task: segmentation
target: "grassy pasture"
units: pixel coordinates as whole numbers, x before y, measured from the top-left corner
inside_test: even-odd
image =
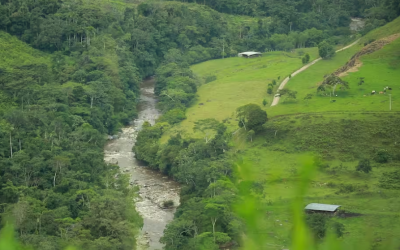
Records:
[[[201,77],[215,75],[217,80],[203,85],[199,88],[197,93],[199,97],[192,107],[188,108],[186,113],[187,119],[177,126],[172,131],[181,130],[191,133],[194,125],[194,121],[209,118],[214,118],[221,121],[232,116],[237,107],[250,103],[255,103],[261,106],[264,98],[271,104],[273,95],[267,95],[266,91],[269,83],[271,83],[273,79],[277,80],[277,84],[274,89],[278,87],[280,82],[288,75],[302,66],[301,58],[297,52],[292,53],[280,52],[269,52],[264,54],[263,57],[248,59],[236,57],[209,61],[192,66],[192,70]],[[303,53],[310,53],[311,60],[317,58],[318,53],[316,48],[302,49]],[[169,135],[165,135],[163,139],[164,142]],[[231,125],[236,127],[236,121]],[[280,81],[276,79],[280,76]]]
[[[318,85],[322,82],[323,76],[333,72],[341,66],[345,64],[348,59],[362,47],[356,46],[345,51],[338,53],[333,60],[323,60],[312,66],[289,81],[285,87],[298,92],[297,101],[283,99],[278,105],[267,110],[270,115],[286,114],[304,112],[345,111],[389,111],[389,98],[388,94],[391,94],[392,100],[392,110],[396,111],[400,111],[400,83],[398,80],[400,77],[400,39],[397,39],[380,50],[368,55],[361,57],[362,66],[355,72],[351,72],[342,79],[349,82],[350,89],[346,90],[340,90],[338,86],[336,93],[338,96],[333,97],[318,95],[316,90]],[[387,86],[391,87],[393,91],[389,91],[385,94],[370,95],[372,90],[381,91]],[[302,99],[309,93],[313,94],[313,98],[308,101]],[[360,77],[364,77],[365,83],[360,86],[358,84]],[[335,100],[334,104],[331,100]]]
[[[315,202],[342,205],[344,210],[362,215],[353,217],[333,219],[345,224],[346,232],[342,240],[345,245],[351,245],[353,241],[358,240],[367,241],[374,245],[383,240],[395,239],[400,231],[397,225],[399,221],[400,190],[387,190],[379,187],[379,179],[383,173],[399,169],[399,147],[396,142],[400,139],[400,128],[395,125],[400,122],[398,115],[388,114],[327,114],[323,115],[309,115],[283,116],[271,119],[267,124],[265,133],[258,136],[253,143],[245,142],[244,136],[236,138],[238,143],[241,157],[248,163],[253,179],[264,187],[264,192],[256,194],[261,202],[261,209],[264,211],[260,230],[265,233],[270,249],[281,249],[289,246],[290,232],[292,228],[291,217],[291,201],[294,197],[304,156],[323,156],[324,160],[319,160],[321,166],[312,179],[304,204]],[[374,158],[377,149],[387,149],[393,156],[393,161],[383,164],[371,161],[373,168],[371,173],[356,172],[355,168],[360,158]]]

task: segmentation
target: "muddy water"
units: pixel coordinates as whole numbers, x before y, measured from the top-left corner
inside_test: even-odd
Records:
[[[144,220],[144,225],[138,238],[137,250],[143,250],[147,249],[151,250],[162,249],[163,245],[159,241],[163,234],[163,231],[167,223],[173,219],[175,209],[162,209],[162,203],[167,200],[173,200],[176,207],[179,203],[179,186],[175,182],[160,174],[146,168],[139,162],[135,158],[132,149],[135,144],[136,137],[144,122],[147,121],[154,124],[159,115],[159,111],[156,108],[156,98],[154,94],[154,79],[148,79],[141,84],[141,94],[140,101],[138,105],[138,119],[134,120],[132,125],[123,129],[118,139],[112,140],[105,148],[105,161],[108,162],[118,164],[122,172],[130,174],[131,178],[131,183],[140,187],[139,196],[136,202],[136,208]]]

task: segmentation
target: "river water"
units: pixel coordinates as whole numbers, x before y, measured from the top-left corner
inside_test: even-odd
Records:
[[[143,122],[148,121],[153,125],[160,114],[156,107],[157,100],[154,91],[155,78],[151,78],[142,82],[140,88],[141,93],[140,100],[137,107],[138,111],[138,118],[134,120],[131,126],[123,128],[117,139],[113,140],[105,146],[105,162],[118,164],[122,172],[130,174],[131,184],[136,185],[140,188],[139,197],[136,201],[136,208],[139,213],[144,219],[144,225],[137,240],[137,250],[151,250],[162,249],[163,245],[159,241],[162,236],[166,225],[173,219],[175,208],[169,209],[163,209],[162,205],[164,201],[170,200],[174,201],[175,206],[179,205],[179,187],[177,183],[159,173],[146,168],[143,164],[136,160],[132,149],[135,144],[138,131],[142,128]]]

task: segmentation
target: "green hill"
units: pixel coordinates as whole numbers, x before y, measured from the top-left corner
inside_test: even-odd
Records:
[[[50,64],[49,56],[42,52],[34,49],[25,43],[7,33],[0,31],[0,68],[10,68],[14,66],[20,66],[26,64],[33,63],[31,62],[39,63]]]
[[[317,94],[317,88],[327,74],[331,74],[344,65],[355,54],[363,48],[365,43],[380,39],[400,32],[399,18],[385,26],[371,32],[361,39],[358,45],[339,53],[331,60],[322,60],[290,80],[286,87],[297,92],[297,100],[281,98],[281,102],[276,107],[265,107],[269,117],[263,133],[259,134],[253,142],[248,141],[245,131],[241,131],[235,135],[235,148],[248,167],[245,172],[264,190],[256,195],[260,202],[263,216],[259,220],[257,231],[266,232],[265,243],[271,249],[279,249],[290,246],[290,231],[292,227],[291,201],[294,197],[304,157],[312,155],[315,159],[318,169],[313,178],[305,202],[337,204],[348,212],[348,217],[339,217],[334,220],[345,225],[345,235],[341,241],[347,247],[360,240],[384,249],[380,242],[394,242],[400,230],[396,225],[398,221],[399,191],[391,184],[400,166],[399,139],[400,84],[397,80],[400,76],[400,39],[395,40],[378,51],[359,57],[362,64],[355,72],[350,72],[342,79],[349,82],[350,89],[337,91],[334,97]],[[272,96],[266,93],[268,83],[279,76],[284,77],[301,67],[301,60],[294,54],[273,52],[264,54],[263,58],[247,60],[242,58],[233,58],[209,61],[193,66],[192,70],[201,77],[215,75],[218,79],[200,87],[198,91],[199,99],[186,113],[188,119],[173,129],[190,133],[195,121],[207,118],[213,118],[224,121],[233,131],[237,129],[234,113],[237,107],[249,103],[261,105],[264,98],[271,104]],[[373,170],[369,173],[356,171],[356,167],[361,159],[369,159]],[[384,94],[371,95],[372,90],[381,91],[387,86],[393,89]],[[392,96],[392,111],[389,112],[389,92]],[[310,49],[311,58],[316,58],[316,50]],[[308,94],[312,94],[312,99],[307,101],[303,99]],[[364,83],[359,85],[360,77],[364,77]]]

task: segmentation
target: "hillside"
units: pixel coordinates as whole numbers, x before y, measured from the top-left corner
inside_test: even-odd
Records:
[[[43,63],[49,65],[50,63],[49,55],[42,52],[34,49],[30,46],[11,35],[0,30],[0,68],[6,68],[10,69],[14,66],[20,66],[31,63],[34,61],[37,63]]]
[[[282,79],[301,66],[301,55],[305,53],[309,53],[313,61],[317,56],[317,50],[314,48],[300,49],[292,53],[282,52],[265,52],[261,58],[247,59],[235,57],[209,61],[192,66],[193,72],[204,78],[214,76],[216,80],[208,83],[203,83],[198,92],[199,97],[193,105],[187,109],[186,113],[187,119],[173,128],[170,134],[174,131],[181,130],[191,133],[194,121],[202,119],[214,118],[220,121],[231,118],[237,107],[249,103],[257,103],[261,106],[264,98],[268,103],[272,103],[273,95],[267,95],[267,85],[275,80],[277,83],[274,87],[275,91],[279,84],[278,78]],[[229,127],[236,127],[236,123],[231,123]],[[169,136],[165,134],[163,141]]]
[[[358,45],[339,53],[331,60],[322,60],[290,80],[286,87],[297,92],[297,99],[283,99],[276,107],[264,107],[270,120],[264,125],[265,131],[256,136],[254,141],[250,142],[243,130],[234,136],[236,156],[244,162],[240,172],[245,172],[242,177],[262,187],[255,195],[260,202],[258,209],[261,209],[259,221],[253,230],[268,232],[268,236],[261,241],[270,249],[282,249],[290,246],[289,232],[293,226],[291,208],[304,158],[313,155],[318,169],[312,180],[303,204],[315,203],[339,204],[349,215],[333,220],[344,225],[345,233],[341,241],[345,249],[360,249],[353,242],[366,241],[365,235],[369,235],[368,244],[372,244],[379,249],[386,249],[385,244],[393,244],[400,229],[394,225],[398,222],[399,190],[386,184],[391,181],[388,173],[397,173],[400,163],[398,143],[400,131],[398,129],[400,105],[398,94],[400,87],[398,80],[400,76],[400,39],[396,39],[378,50],[360,57],[361,65],[357,69],[343,74],[343,80],[348,81],[350,88],[346,90],[337,90],[334,98],[317,92],[317,88],[327,74],[331,74],[346,64],[354,54],[363,49],[365,41],[377,40],[400,32],[399,18],[385,26],[371,32],[361,39]],[[268,83],[279,76],[286,76],[302,65],[295,53],[293,58],[286,57],[291,54],[273,52],[264,54],[263,58],[252,59],[234,58],[209,61],[192,66],[192,70],[201,77],[215,75],[217,80],[202,85],[198,91],[199,99],[186,112],[187,119],[171,130],[189,135],[194,133],[191,129],[197,120],[212,118],[222,121],[233,131],[237,129],[234,113],[236,108],[248,103],[254,103],[261,106],[264,98],[270,103],[273,96],[266,93]],[[356,171],[356,167],[362,159],[368,159],[372,166],[372,172],[367,173]],[[387,86],[393,89],[384,94],[371,95],[372,90],[381,91]],[[392,111],[389,112],[389,92],[392,100]],[[162,138],[163,143],[172,134],[177,132],[172,132]],[[316,59],[316,50],[307,51]],[[312,95],[311,100],[302,100],[308,94]],[[362,85],[358,85],[361,77],[365,80]],[[264,69],[261,65],[268,65]]]

